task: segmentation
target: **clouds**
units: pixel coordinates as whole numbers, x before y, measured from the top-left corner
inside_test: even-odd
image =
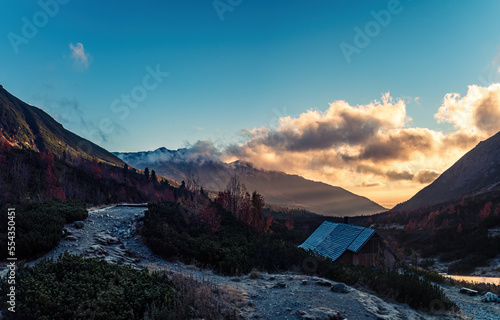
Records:
[[[329,109],[324,112],[317,110],[310,110],[302,114],[298,118],[284,117],[279,119],[279,126],[277,130],[266,128],[256,129],[247,133],[252,137],[251,145],[261,144],[283,151],[306,151],[321,150],[338,147],[344,145],[357,145],[364,144],[383,127],[400,128],[405,125],[406,117],[405,104],[403,100],[394,101],[387,92],[382,98],[382,102],[376,101],[365,106],[351,107],[346,101],[339,101],[331,104]]]
[[[425,184],[433,182],[436,178],[438,178],[441,173],[437,171],[433,170],[429,170],[423,169],[424,170],[420,170],[415,176],[414,179],[420,183]]]
[[[377,187],[382,185],[382,183],[378,182],[365,182],[365,181],[361,183],[360,186],[364,188]]]
[[[248,140],[240,145],[233,145],[226,149],[224,155],[227,160],[239,159],[248,161],[259,167],[299,174],[308,178],[346,187],[354,191],[358,188],[408,189],[407,198],[433,180],[467,151],[480,141],[485,139],[500,130],[500,84],[494,84],[487,87],[469,86],[467,94],[463,97],[456,93],[448,93],[434,116],[438,123],[448,123],[454,128],[449,132],[409,126],[411,122],[406,111],[406,99],[393,99],[388,92],[379,99],[365,105],[352,106],[347,101],[334,101],[326,111],[309,110],[296,117],[281,117],[277,129],[265,127],[245,131]]]
[[[78,66],[79,68],[88,69],[90,63],[92,59],[89,53],[85,51],[85,49],[82,43],[79,42],[74,45],[70,42],[69,47],[71,51],[71,57],[74,61],[75,66]]]
[[[457,131],[461,133],[476,134],[483,136],[487,135],[490,136],[496,133],[500,128],[500,84],[496,83],[486,87],[482,87],[475,85],[469,86],[467,94],[463,97],[456,93],[451,93],[446,95],[441,106],[438,111],[435,117],[439,123],[449,123],[453,125]]]
[[[220,161],[221,153],[219,149],[209,139],[204,141],[198,141],[194,144],[187,143],[185,148],[179,149],[176,151],[172,151],[165,148],[161,148],[154,151],[146,153],[147,160],[144,162],[149,163],[173,162],[175,163],[186,163],[195,162],[200,164],[206,161],[211,162],[216,162]]]
[[[212,141],[198,141],[193,145],[187,145],[184,154],[184,160],[189,161],[203,161],[207,160],[212,161],[217,161],[220,159],[221,153],[215,146]]]

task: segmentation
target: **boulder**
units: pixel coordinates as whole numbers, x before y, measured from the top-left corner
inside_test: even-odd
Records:
[[[331,288],[332,291],[339,293],[348,293],[349,291],[349,289],[345,284],[341,283],[336,283],[338,284],[334,284]]]
[[[72,235],[68,235],[65,239],[69,241],[77,241],[77,238],[76,237]]]
[[[107,255],[107,251],[100,245],[92,245],[87,251],[88,255],[91,256],[102,258],[103,258]]]
[[[483,302],[497,302],[499,298],[499,296],[490,292],[487,292],[482,299]]]
[[[325,307],[317,307],[319,308],[314,308],[307,311],[297,311],[296,314],[299,318],[299,319],[310,320],[340,320],[344,319],[340,314],[339,312]]]
[[[74,223],[74,227],[78,229],[80,229],[84,227],[84,225],[83,221],[75,221]]]
[[[462,287],[459,292],[463,294],[466,294],[470,296],[475,296],[479,294],[479,292],[475,290],[463,287]]]
[[[100,243],[104,245],[109,245],[116,244],[120,243],[120,240],[118,238],[114,237],[109,234],[105,233],[99,233],[95,235],[96,240]]]

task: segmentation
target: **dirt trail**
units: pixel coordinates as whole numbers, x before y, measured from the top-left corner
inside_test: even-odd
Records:
[[[84,222],[83,228],[77,229],[73,224],[65,226],[66,234],[57,247],[47,254],[46,258],[55,258],[65,251],[75,254],[104,259],[112,263],[129,264],[135,267],[162,270],[171,273],[179,272],[192,275],[195,279],[206,280],[231,288],[242,297],[239,310],[242,319],[333,319],[338,314],[349,320],[404,319],[500,319],[500,304],[488,304],[480,302],[479,298],[472,298],[459,294],[457,288],[445,287],[447,295],[457,303],[463,311],[463,315],[433,315],[417,312],[404,304],[388,303],[374,295],[351,287],[347,287],[348,293],[333,292],[330,288],[335,282],[315,277],[297,274],[263,274],[257,277],[248,275],[236,278],[217,275],[210,271],[178,263],[166,261],[155,255],[139,239],[140,218],[143,217],[145,208],[137,207],[108,207],[89,210],[89,216]],[[33,260],[30,265],[37,263]]]

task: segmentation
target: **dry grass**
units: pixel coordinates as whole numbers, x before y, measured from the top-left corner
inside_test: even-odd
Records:
[[[247,301],[245,295],[235,288],[229,285],[221,285],[205,279],[197,279],[191,274],[187,275],[179,272],[169,272],[169,276],[176,290],[176,296],[173,300],[165,301],[162,307],[158,307],[152,303],[145,314],[144,320],[158,320],[171,319],[173,320],[202,318],[208,320],[214,320],[239,319],[239,310]],[[146,266],[150,272],[166,272],[165,268],[161,268],[154,264],[151,264]]]

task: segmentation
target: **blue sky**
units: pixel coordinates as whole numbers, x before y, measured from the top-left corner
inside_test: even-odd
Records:
[[[468,85],[475,84],[486,86],[499,78],[493,62],[499,53],[500,37],[500,1],[459,1],[257,1],[241,0],[199,1],[79,1],[57,0],[6,2],[0,14],[0,84],[24,101],[42,108],[62,122],[65,127],[113,151],[151,150],[162,146],[174,149],[195,143],[199,140],[209,140],[222,147],[232,143],[243,143],[248,139],[240,130],[277,126],[277,118],[288,116],[295,118],[310,109],[327,110],[332,102],[343,99],[353,106],[365,105],[389,92],[393,98],[406,98],[406,113],[413,119],[412,126],[447,131],[453,130],[452,124],[438,124],[434,117],[446,93],[457,92],[465,96]],[[397,8],[386,25],[373,29],[369,44],[352,54],[348,63],[341,49],[341,43],[355,44],[356,28],[363,30],[376,20],[372,12],[388,11],[390,6]],[[136,95],[146,93],[128,113],[111,110],[112,102],[135,91]],[[143,78],[148,75],[147,67],[169,73],[154,89],[144,91]],[[24,32],[26,22],[35,23],[36,35]],[[52,17],[44,13],[42,3],[49,4]]]

